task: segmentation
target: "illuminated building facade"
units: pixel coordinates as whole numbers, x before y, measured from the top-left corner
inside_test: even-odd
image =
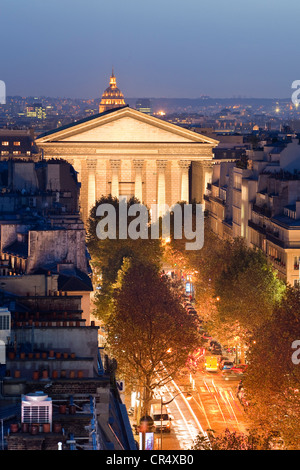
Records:
[[[34,140],[34,132],[32,129],[28,130],[6,129],[0,129],[0,160],[11,159],[9,158],[20,159],[26,158],[35,159],[39,159],[39,155]]]
[[[250,248],[261,250],[266,256],[277,272],[278,277],[294,287],[300,286],[300,179],[300,162],[299,139],[294,139],[286,145],[265,145],[256,150],[247,150],[248,164],[246,168],[239,168],[233,158],[227,161],[220,159],[214,161],[211,183],[208,187],[205,195],[206,209],[209,215],[209,224],[212,231],[222,239],[243,237]]]
[[[194,199],[201,203],[203,199],[203,195],[212,171],[213,148],[218,145],[218,141],[207,137],[138,111],[127,106],[107,111],[42,134],[36,139],[36,144],[43,153],[45,159],[62,158],[72,164],[81,183],[80,202],[82,217],[86,223],[90,209],[101,196],[130,197],[134,196],[149,208],[153,203],[163,208],[165,204],[170,207],[179,201],[189,201]]]
[[[111,109],[113,109],[121,107],[125,105],[124,96],[117,86],[116,82],[116,78],[113,71],[112,72],[112,76],[111,74],[109,86],[104,92],[99,106],[99,113],[101,113]]]

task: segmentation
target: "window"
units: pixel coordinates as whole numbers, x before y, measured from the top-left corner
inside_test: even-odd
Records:
[[[10,322],[9,319],[10,319],[9,315],[3,315],[1,316],[0,317],[0,330],[9,330],[9,326]]]
[[[238,175],[234,175],[234,189],[241,190],[241,177]]]
[[[9,142],[7,141],[2,141],[2,146],[9,146]]]
[[[20,146],[20,141],[17,141],[13,142],[13,145],[16,146]]]
[[[1,151],[1,155],[8,155],[9,153],[9,151]]]
[[[294,280],[294,286],[295,288],[299,288],[300,283],[299,280]]]

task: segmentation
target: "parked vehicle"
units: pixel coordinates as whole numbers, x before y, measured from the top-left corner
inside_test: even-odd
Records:
[[[239,372],[235,372],[229,369],[230,370],[223,370],[221,374],[223,379],[227,381],[231,380],[236,381],[240,381],[243,374]]]
[[[212,339],[212,338],[206,331],[202,336],[203,340],[208,341]]]
[[[170,432],[171,430],[171,416],[170,418],[168,411],[164,408],[166,407],[161,408],[161,403],[159,402],[160,403],[155,403],[151,404],[151,416],[154,422],[155,430],[155,432],[160,432],[161,430],[165,432]]]
[[[214,355],[220,356],[221,354],[221,349],[219,349],[216,347],[212,349],[211,348],[211,353]]]
[[[206,371],[211,372],[217,372],[219,364],[218,362],[218,358],[214,356],[206,356],[205,359],[205,367]]]
[[[187,313],[190,314],[196,314],[197,316],[197,314],[196,310],[192,309],[189,309]]]
[[[190,304],[185,304],[185,308],[186,310],[190,309],[194,309],[193,305],[189,303]]]
[[[222,370],[228,370],[232,369],[232,368],[234,365],[234,363],[230,361],[226,360],[222,360],[224,361],[221,361],[220,366],[219,365],[221,371]]]
[[[240,372],[244,373],[247,369],[248,365],[246,364],[237,364],[239,365],[234,365],[231,370],[234,371]]]
[[[194,319],[198,320],[198,318],[197,313],[192,313],[194,312],[188,314],[189,316],[194,318]]]

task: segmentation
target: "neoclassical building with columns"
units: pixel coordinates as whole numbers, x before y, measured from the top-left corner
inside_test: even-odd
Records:
[[[87,220],[90,209],[101,196],[110,194],[119,198],[135,196],[150,209],[152,205],[171,206],[180,201],[188,202],[193,199],[202,203],[207,182],[210,180],[212,169],[213,148],[218,145],[218,141],[135,110],[127,106],[104,112],[42,134],[36,140],[36,144],[42,151],[44,159],[62,158],[71,163],[77,172],[81,187],[80,203],[83,220]]]

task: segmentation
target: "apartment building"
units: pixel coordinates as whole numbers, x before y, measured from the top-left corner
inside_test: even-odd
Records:
[[[0,280],[1,290],[16,296],[53,296],[61,292],[81,297],[81,306],[85,320],[90,323],[90,297],[92,290],[91,271],[85,240],[85,229],[79,214],[79,186],[76,173],[70,164],[61,160],[34,162],[26,161],[22,162],[10,160],[0,163]]]
[[[261,249],[265,254],[278,272],[278,276],[292,285],[299,285],[300,231],[300,147],[298,139],[294,138],[290,141],[273,145],[265,143],[257,150],[247,150],[248,164],[244,166],[234,161],[227,161],[215,160],[213,168],[212,181],[206,192],[205,200],[211,229],[222,238],[230,238],[243,237],[249,246]]]

